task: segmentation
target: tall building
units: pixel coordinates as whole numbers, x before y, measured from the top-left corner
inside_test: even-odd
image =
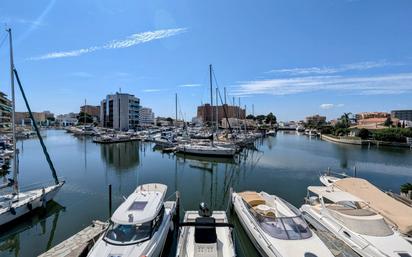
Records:
[[[153,113],[151,108],[143,107],[139,109],[139,125],[144,126],[153,125],[155,121],[154,113]]]
[[[84,105],[80,107],[80,112],[85,113],[89,115],[98,120],[100,119],[100,106],[86,105]]]
[[[12,106],[11,102],[7,97],[7,95],[0,91],[0,130],[7,130],[11,129],[11,118]]]
[[[204,104],[206,105],[198,106],[197,111],[197,119],[201,120],[204,122],[211,122],[211,121],[215,122],[216,120],[216,115],[218,116],[217,119],[220,122],[227,117],[232,118],[245,119],[246,115],[246,113],[245,109],[243,109],[237,106],[232,106],[225,104],[224,104],[220,106],[213,106],[213,107],[209,104]]]
[[[133,129],[137,127],[139,123],[139,118],[140,100],[133,95],[125,93],[115,93],[117,94],[107,95],[105,99],[101,101],[100,112],[100,122],[101,126],[118,130],[124,130]]]
[[[396,118],[400,120],[411,121],[412,121],[412,110],[394,110],[392,111],[391,112],[391,116],[392,118]]]

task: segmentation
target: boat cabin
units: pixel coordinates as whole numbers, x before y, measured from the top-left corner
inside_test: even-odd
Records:
[[[107,243],[118,245],[123,245],[139,243],[150,239],[160,226],[162,223],[165,210],[163,201],[167,190],[167,186],[160,184],[146,184],[141,186],[140,186],[126,199],[112,215],[110,225],[105,234],[104,239]]]

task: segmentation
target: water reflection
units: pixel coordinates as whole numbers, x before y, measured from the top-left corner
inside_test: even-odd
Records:
[[[31,214],[1,227],[0,242],[0,256],[6,255],[4,256],[20,256],[20,253],[22,241],[20,240],[20,236],[23,232],[33,230],[41,232],[35,236],[46,236],[47,232],[50,234],[47,237],[47,243],[45,249],[42,251],[46,251],[52,247],[55,233],[59,217],[61,211],[65,211],[65,207],[62,206],[56,202],[52,201],[47,203],[46,208],[42,209],[37,209]],[[47,221],[51,219],[51,227],[47,228]]]
[[[139,147],[139,142],[126,142],[128,143],[108,144],[100,144],[100,150],[102,159],[110,166],[112,166],[117,169],[130,169],[135,167],[139,165],[140,160]]]

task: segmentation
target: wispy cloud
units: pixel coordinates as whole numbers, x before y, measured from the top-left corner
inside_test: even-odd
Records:
[[[67,51],[53,52],[45,54],[40,56],[34,57],[29,58],[29,60],[42,60],[60,58],[81,56],[81,55],[101,50],[118,49],[131,47],[139,44],[146,43],[151,41],[171,37],[185,32],[188,30],[185,28],[177,28],[173,29],[168,29],[152,31],[144,32],[131,35],[125,39],[111,41],[101,46],[94,46],[86,48],[79,49]]]
[[[69,74],[70,76],[82,78],[90,78],[94,77],[94,75],[90,73],[86,72],[78,71],[80,72],[73,72]]]
[[[370,61],[354,63],[350,64],[346,64],[334,67],[322,66],[324,67],[313,67],[299,68],[295,68],[275,69],[268,72],[269,73],[274,73],[286,75],[321,75],[334,74],[341,73],[349,71],[362,71],[370,69],[391,66],[395,66],[402,65],[402,63],[392,63],[385,60],[378,61]]]
[[[188,87],[200,87],[203,85],[199,84],[181,84],[183,85],[179,85],[177,86],[183,88]]]
[[[145,90],[141,90],[146,93],[151,93],[160,92],[163,90],[161,89],[143,89]]]
[[[326,104],[321,104],[320,107],[322,109],[327,110],[335,108],[343,107],[345,105],[343,104],[332,104],[324,103]]]
[[[412,73],[398,73],[396,74],[392,74],[376,76],[354,76],[350,77],[340,76],[309,76],[274,79],[259,80],[240,82],[239,81],[237,89],[231,91],[236,95],[248,95],[261,94],[284,95],[321,91],[338,91],[349,94],[366,95],[398,94],[407,93],[412,93]]]

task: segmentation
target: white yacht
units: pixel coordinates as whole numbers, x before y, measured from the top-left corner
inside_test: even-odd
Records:
[[[352,177],[348,178],[342,178],[340,179],[335,177],[336,180],[331,184],[338,189],[349,193],[367,202],[369,207],[384,217],[386,221],[402,234],[404,235],[407,240],[412,242],[412,207],[409,206],[395,199],[379,189],[365,179]]]
[[[184,218],[184,222],[180,224],[179,237],[176,255],[176,257],[194,257],[198,256],[211,257],[236,257],[235,249],[232,237],[232,229],[233,225],[229,224],[225,211],[213,211],[212,215],[205,204],[201,203],[199,211],[186,211]]]
[[[306,219],[316,227],[321,227],[329,231],[349,246],[361,256],[374,257],[385,256],[408,257],[412,256],[412,244],[408,243],[397,231],[392,230],[383,217],[372,210],[366,202],[359,198],[335,187],[311,186],[308,189],[307,203],[300,208]]]
[[[164,202],[167,186],[162,184],[152,183],[154,184],[145,184],[137,187],[135,191],[121,204],[111,217],[109,227],[98,240],[92,248],[87,256],[90,257],[115,256],[130,257],[138,256],[157,257],[161,255],[168,233],[173,227],[173,223],[172,218],[176,210],[176,201],[168,201]]]
[[[255,246],[262,256],[269,257],[292,256],[290,257],[315,256],[333,256],[317,235],[312,232],[302,216],[298,209],[288,203],[279,197],[262,192],[257,192],[245,191],[247,192],[235,193],[232,194],[232,201],[233,207],[244,229]]]
[[[215,145],[208,145],[210,146],[195,144],[185,144],[177,146],[176,151],[179,152],[187,154],[198,155],[208,156],[225,157],[232,157],[235,155],[236,151],[234,148],[224,147],[219,146]]]

